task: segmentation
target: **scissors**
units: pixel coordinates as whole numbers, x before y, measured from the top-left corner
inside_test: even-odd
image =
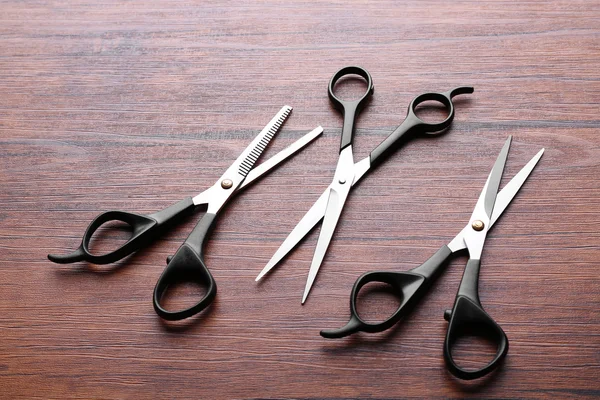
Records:
[[[108,211],[97,216],[90,224],[85,232],[80,247],[69,255],[48,255],[49,259],[56,263],[71,263],[85,260],[98,264],[107,264],[122,259],[137,250],[147,245],[164,231],[175,220],[185,215],[189,215],[198,205],[207,205],[207,211],[175,254],[167,258],[167,266],[158,281],[154,289],[153,301],[155,312],[165,320],[180,320],[193,316],[207,307],[215,298],[217,289],[216,284],[204,261],[203,246],[214,225],[216,216],[234,194],[245,188],[279,164],[305,147],[322,133],[323,129],[319,126],[282,151],[253,169],[255,163],[293,109],[285,105],[255,138],[213,186],[194,197],[189,197],[161,211],[147,215],[143,215],[120,211]],[[90,239],[101,225],[115,221],[124,222],[132,227],[131,237],[120,247],[113,251],[105,254],[91,254],[89,247]],[[186,309],[177,311],[168,311],[161,304],[161,300],[169,286],[186,282],[209,286],[206,294],[194,305]]]
[[[503,147],[484,186],[468,224],[447,245],[443,245],[433,256],[420,266],[405,272],[375,271],[366,273],[359,277],[353,286],[350,298],[350,306],[351,318],[347,325],[338,330],[324,330],[319,333],[326,338],[341,338],[360,331],[371,333],[380,332],[390,328],[415,307],[417,303],[446,265],[451,256],[462,250],[468,249],[469,257],[452,309],[444,312],[444,319],[449,322],[443,350],[445,361],[450,372],[457,377],[466,380],[474,379],[484,376],[497,367],[507,354],[509,344],[507,337],[503,330],[482,307],[478,293],[478,284],[481,255],[488,232],[512,200],[531,173],[543,154],[544,149],[540,150],[512,179],[499,194],[498,191],[511,141],[509,136]],[[357,301],[359,292],[363,286],[372,282],[388,284],[398,297],[401,303],[395,312],[385,321],[378,323],[369,323],[362,320],[357,311]],[[467,370],[458,366],[453,359],[451,350],[457,339],[472,334],[486,338],[497,344],[497,352],[491,362],[477,370]]]
[[[356,118],[372,95],[374,88],[371,76],[365,69],[355,66],[349,66],[337,71],[330,80],[328,88],[329,97],[333,104],[343,115],[343,125],[339,159],[333,181],[291,232],[257,277],[256,282],[273,268],[323,219],[323,222],[309,272],[302,300],[302,305],[306,300],[332,238],[349,192],[367,172],[379,164],[395,150],[416,136],[440,133],[450,126],[454,117],[454,106],[451,98],[457,95],[471,93],[475,90],[471,87],[459,87],[443,93],[424,93],[413,99],[408,108],[408,113],[402,124],[396,129],[371,152],[369,156],[354,164],[352,142]],[[367,90],[359,100],[343,101],[334,95],[334,87],[341,78],[348,75],[358,75],[367,82]],[[444,105],[448,114],[445,120],[438,123],[426,123],[415,115],[416,106],[426,101],[436,101]]]

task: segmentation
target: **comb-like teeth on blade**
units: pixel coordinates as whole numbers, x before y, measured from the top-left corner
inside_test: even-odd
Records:
[[[284,112],[282,114],[269,129],[240,165],[239,169],[239,173],[245,177],[252,169],[254,165],[271,140],[277,132],[291,111],[292,108],[286,107]]]

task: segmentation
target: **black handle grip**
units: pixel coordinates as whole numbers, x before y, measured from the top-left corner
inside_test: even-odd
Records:
[[[203,251],[204,244],[213,227],[216,219],[216,214],[207,213],[203,216],[189,236],[173,256],[167,260],[167,266],[160,277],[154,289],[153,303],[156,313],[163,319],[172,321],[186,319],[200,312],[210,305],[216,296],[217,288],[215,281],[204,262]],[[186,309],[177,311],[169,311],[162,307],[160,303],[169,286],[188,282],[196,283],[207,287],[207,292],[196,304]]]
[[[356,118],[360,112],[364,107],[372,95],[374,91],[372,79],[368,71],[358,66],[348,66],[341,69],[334,74],[329,83],[328,89],[329,97],[335,108],[341,112],[344,120],[340,147],[340,151],[352,143],[354,131],[354,126]],[[335,85],[339,79],[347,75],[358,75],[365,79],[367,83],[367,90],[362,97],[356,100],[346,101],[340,99],[336,97],[333,91]]]
[[[394,151],[409,140],[420,134],[433,134],[442,132],[450,126],[454,118],[454,108],[452,98],[457,95],[464,94],[473,93],[473,87],[458,87],[447,92],[441,93],[425,93],[418,96],[409,104],[407,116],[402,124],[397,128],[370,153],[370,162],[372,167],[380,163]],[[441,103],[446,107],[448,114],[445,120],[438,123],[428,123],[420,119],[415,112],[417,106],[426,101],[437,101]]]
[[[388,329],[395,324],[411,310],[416,306],[418,300],[428,289],[431,283],[446,264],[452,252],[445,244],[429,259],[420,266],[405,272],[399,272],[375,271],[366,273],[357,279],[352,289],[350,300],[350,306],[351,318],[347,325],[339,329],[331,330],[323,330],[319,333],[326,338],[341,338],[360,331],[371,333],[380,332]],[[365,285],[372,282],[377,282],[390,285],[396,292],[401,299],[401,303],[395,312],[385,321],[378,323],[369,323],[361,319],[357,311],[357,302],[360,289]]]
[[[81,243],[78,249],[71,253],[66,255],[47,255],[50,261],[61,264],[77,262],[83,260],[97,264],[106,264],[114,262],[124,258],[135,251],[146,245],[151,241],[167,226],[177,218],[192,211],[195,208],[191,197],[185,199],[161,211],[148,215],[143,215],[119,211],[109,211],[101,214],[92,221],[85,232]],[[101,225],[113,221],[119,221],[128,224],[132,227],[132,235],[124,244],[114,251],[105,254],[97,255],[91,253],[89,249],[89,243],[94,234]]]
[[[503,360],[507,354],[509,345],[507,336],[503,330],[487,313],[483,308],[479,300],[478,289],[478,281],[480,265],[480,260],[470,259],[467,264],[452,311],[448,310],[444,313],[444,317],[449,323],[444,346],[444,357],[449,371],[458,378],[468,380],[479,378],[494,370]],[[460,367],[454,362],[451,351],[453,346],[459,338],[468,335],[475,335],[484,337],[496,343],[497,351],[492,361],[482,368],[475,370],[467,370]]]

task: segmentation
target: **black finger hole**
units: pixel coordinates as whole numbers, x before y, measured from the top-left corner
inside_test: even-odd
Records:
[[[450,110],[445,104],[439,101],[435,100],[428,100],[420,103],[414,108],[415,115],[423,121],[430,124],[437,124],[442,122],[448,118]]]
[[[197,282],[177,282],[169,285],[163,293],[160,300],[160,306],[168,312],[175,312],[189,308],[197,304],[203,299],[207,292],[207,287]]]
[[[481,332],[477,332],[473,329],[467,329],[452,345],[451,350],[452,358],[457,366],[462,369],[469,372],[479,370],[488,365],[496,356],[498,349],[498,343],[489,336],[481,334]]]
[[[371,282],[364,285],[360,290],[357,297],[357,313],[362,320],[368,323],[375,324],[380,323],[390,318],[399,308],[402,300],[399,291],[389,284],[380,282]]]
[[[334,85],[333,90],[334,95],[339,99],[345,101],[355,101],[360,99],[368,92],[368,83],[366,79],[359,75],[353,74],[349,74],[341,77]]]
[[[122,246],[132,237],[133,229],[131,225],[121,221],[107,221],[100,226],[93,234],[88,245],[88,248],[91,254],[99,256],[110,253],[118,249]]]

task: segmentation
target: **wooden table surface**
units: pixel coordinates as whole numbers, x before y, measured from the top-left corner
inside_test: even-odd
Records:
[[[313,3],[285,1],[200,2],[162,1],[6,1],[0,8],[0,398],[244,398],[350,399],[359,398],[595,398],[600,396],[600,128],[600,3],[596,1],[398,1]],[[502,369],[485,379],[467,384],[452,377],[443,366],[442,347],[447,324],[441,316],[452,304],[467,257],[456,257],[412,315],[389,332],[330,341],[319,337],[319,329],[342,326],[348,319],[348,293],[357,276],[371,269],[404,270],[418,266],[464,227],[496,156],[508,135],[514,135],[504,183],[542,147],[547,149],[540,163],[489,237],[483,254],[480,287],[482,304],[507,332],[511,347]],[[91,218],[110,208],[149,214],[210,186],[284,103],[294,106],[293,114],[264,156],[270,157],[319,124],[325,128],[323,137],[232,201],[220,215],[205,258],[220,288],[215,303],[203,315],[183,324],[165,324],[154,313],[150,295],[168,256],[182,243],[200,215],[183,222],[150,247],[121,262],[103,267],[81,263],[60,266],[47,261],[46,254],[74,250]],[[444,91],[459,85],[474,85],[475,93],[457,100],[455,121],[449,132],[435,139],[414,139],[373,172],[352,192],[310,297],[303,307],[300,300],[319,230],[315,230],[261,285],[253,280],[292,228],[331,181],[337,160],[342,120],[327,98],[326,83],[337,69],[356,63],[372,73],[376,89],[371,103],[358,119],[354,148],[357,159],[365,156],[402,121],[411,98],[424,91]],[[381,296],[382,303],[365,302],[371,318],[382,317],[394,304]],[[467,357],[481,358],[488,348],[479,343],[462,348]],[[104,235],[97,247],[114,245],[114,237]],[[187,302],[194,289],[183,288],[179,300]]]

